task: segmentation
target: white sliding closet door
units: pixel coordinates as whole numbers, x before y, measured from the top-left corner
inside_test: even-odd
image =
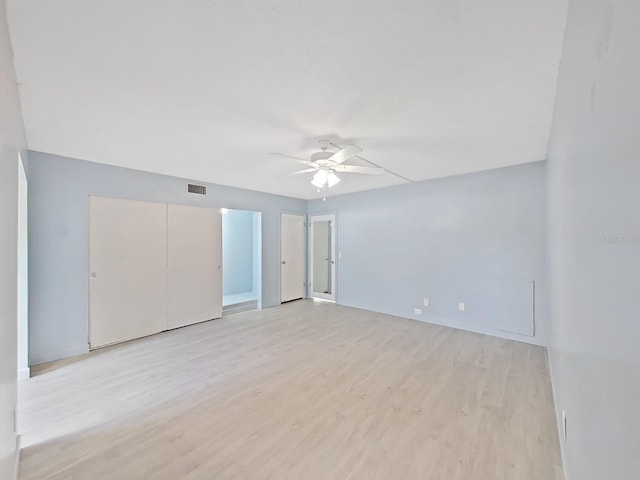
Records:
[[[91,349],[149,335],[165,330],[167,323],[167,281],[166,204],[96,197],[89,197],[89,333]]]
[[[168,329],[175,328],[220,317],[222,313],[222,226],[221,213],[218,209],[175,205],[168,205]]]

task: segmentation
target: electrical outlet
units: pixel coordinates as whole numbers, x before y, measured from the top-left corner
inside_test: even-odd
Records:
[[[465,303],[463,302],[459,302],[458,305],[458,309],[460,312],[464,312],[465,310]]]
[[[563,408],[562,413],[562,428],[563,438],[566,442],[567,438],[567,421],[566,412]]]
[[[417,315],[422,315],[422,309],[418,308],[414,308],[414,314]]]
[[[423,306],[425,307],[429,307],[429,298],[424,297],[426,298],[423,299]]]

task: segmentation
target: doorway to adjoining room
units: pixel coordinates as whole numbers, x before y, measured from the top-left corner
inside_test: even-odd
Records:
[[[241,210],[223,209],[222,221],[223,283],[223,315],[257,308],[260,303],[261,289],[261,213]]]
[[[336,277],[335,250],[336,246],[335,233],[335,229],[336,221],[335,214],[328,214],[324,215],[314,215],[310,217],[309,252],[309,273],[310,295],[312,298],[332,301],[336,301]]]

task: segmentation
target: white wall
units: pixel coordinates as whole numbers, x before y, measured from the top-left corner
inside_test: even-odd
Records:
[[[0,0],[0,479],[11,479],[14,473],[16,456],[16,433],[14,429],[14,411],[17,401],[17,291],[18,187],[18,154],[26,148],[26,144],[7,24],[5,1]]]
[[[563,408],[567,414],[567,440],[561,442],[569,480],[628,480],[640,478],[640,307],[637,299],[640,288],[640,2],[636,0],[573,0],[570,6],[549,157],[549,181],[550,255],[552,279],[552,346],[550,350],[552,377],[559,419]]]

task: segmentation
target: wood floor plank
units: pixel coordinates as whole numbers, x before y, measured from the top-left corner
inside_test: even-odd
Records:
[[[548,370],[544,348],[332,304],[301,301],[262,311],[246,312],[100,350],[75,360],[34,368],[36,375],[21,386],[19,423],[23,444],[20,479],[111,479],[231,479],[470,480],[547,480],[562,477]]]

